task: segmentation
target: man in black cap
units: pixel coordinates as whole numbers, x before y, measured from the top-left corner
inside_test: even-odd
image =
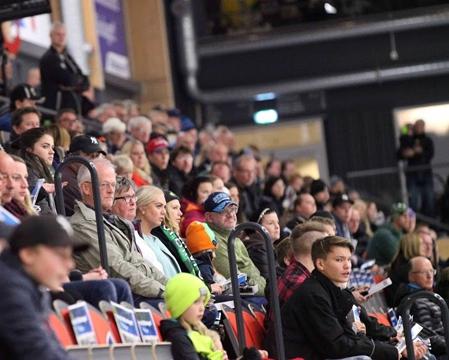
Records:
[[[81,195],[77,181],[77,175],[80,165],[79,163],[73,163],[65,167],[62,172],[62,180],[68,184],[63,188],[64,196],[64,201],[66,216],[72,216],[74,212],[74,208],[75,200],[81,200]],[[73,138],[67,155],[68,157],[73,156],[80,156],[88,160],[92,160],[101,156],[106,156],[105,152],[101,147],[98,141],[95,137],[84,135],[80,135]]]
[[[40,96],[34,88],[27,84],[19,84],[13,88],[10,94],[10,99],[9,108],[3,108],[0,112],[2,114],[0,117],[0,131],[11,132],[11,122],[12,114],[15,110],[20,109],[27,107],[35,108],[37,103],[38,104],[44,101],[44,98]]]
[[[352,207],[353,203],[347,194],[337,194],[332,203],[333,209],[332,214],[334,218],[336,226],[336,235],[345,238],[349,240],[351,239],[351,235],[348,226],[351,216]]]
[[[313,180],[310,187],[310,194],[314,197],[316,204],[317,210],[325,210],[324,208],[329,201],[330,196],[328,187],[324,181],[320,179],[316,179],[318,180]]]
[[[27,218],[14,231],[10,238],[10,249],[4,251],[0,257],[0,287],[3,291],[0,300],[0,359],[39,359],[50,360],[69,359],[68,354],[64,351],[47,324],[48,308],[48,292],[41,289],[61,287],[73,265],[72,250],[82,250],[87,246],[76,241],[73,235],[73,231],[66,219],[60,216],[40,216]]]

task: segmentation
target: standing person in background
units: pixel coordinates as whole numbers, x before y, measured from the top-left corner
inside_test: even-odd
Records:
[[[88,77],[83,74],[81,70],[72,57],[67,51],[66,46],[66,29],[63,23],[55,22],[52,26],[50,33],[51,45],[40,60],[40,66],[42,85],[42,92],[45,97],[44,107],[56,110],[63,108],[68,108],[75,109],[78,114],[82,114],[82,93],[90,88]]]
[[[407,187],[409,194],[410,205],[412,209],[431,217],[434,215],[434,205],[433,173],[430,167],[432,159],[434,155],[434,146],[433,141],[425,132],[425,122],[421,119],[415,122],[413,126],[413,133],[409,141],[402,141],[399,151],[399,157],[407,161],[407,166],[411,167],[416,166],[429,166],[429,168],[417,171],[407,171],[406,175],[407,181]]]

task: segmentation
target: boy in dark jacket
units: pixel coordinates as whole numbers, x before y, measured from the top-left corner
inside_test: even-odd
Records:
[[[76,244],[72,237],[73,231],[65,218],[49,216],[28,217],[14,231],[10,239],[10,249],[3,252],[0,257],[0,286],[2,293],[0,300],[0,359],[35,360],[62,360],[69,359],[68,355],[62,348],[47,323],[48,311],[47,306],[48,292],[43,292],[39,287],[50,288],[62,288],[62,284],[73,266],[72,253],[72,248],[86,247],[81,244]]]
[[[328,236],[315,242],[312,247],[312,258],[315,268],[311,275],[286,303],[282,309],[282,318],[286,357],[290,358],[301,357],[307,360],[334,358],[343,358],[355,356],[366,356],[376,360],[395,360],[399,358],[399,353],[394,345],[372,339],[361,332],[354,332],[352,324],[347,318],[355,302],[350,292],[345,290],[351,271],[351,258],[353,251],[353,246],[348,240],[335,236]],[[427,349],[423,346],[417,344],[415,351],[417,358],[422,357]]]

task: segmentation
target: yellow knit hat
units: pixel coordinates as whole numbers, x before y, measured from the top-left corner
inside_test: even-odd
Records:
[[[164,295],[167,308],[173,318],[179,318],[194,302],[198,300],[200,296],[204,296],[205,298],[204,302],[206,305],[210,298],[210,291],[201,279],[189,273],[180,273],[170,278],[166,285]]]

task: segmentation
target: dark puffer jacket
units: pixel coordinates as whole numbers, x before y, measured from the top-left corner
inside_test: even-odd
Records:
[[[420,324],[424,327],[424,336],[427,336],[431,342],[431,353],[437,356],[442,355],[446,353],[446,344],[444,338],[444,330],[442,322],[441,309],[436,304],[429,300],[424,298],[416,299],[416,300],[412,307],[410,312],[414,321]],[[409,295],[418,292],[422,292],[426,291],[415,284],[401,284],[396,295],[395,304],[398,305]]]

